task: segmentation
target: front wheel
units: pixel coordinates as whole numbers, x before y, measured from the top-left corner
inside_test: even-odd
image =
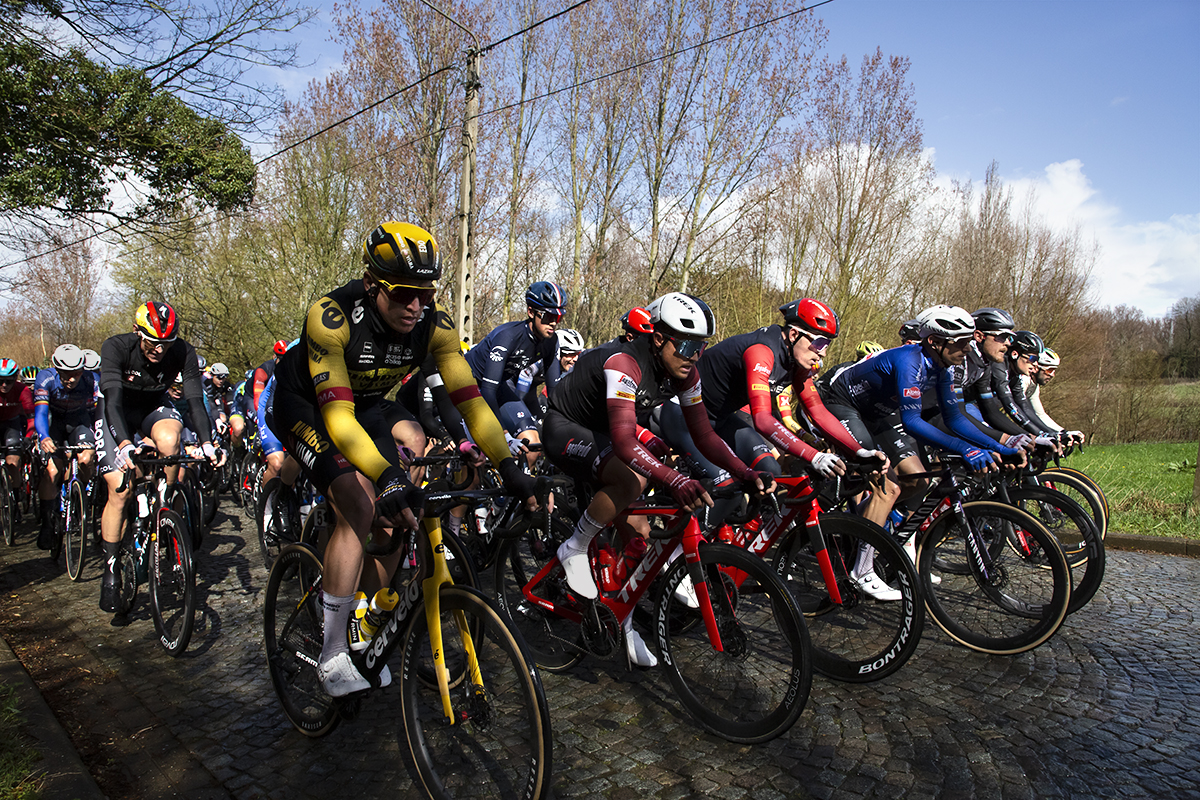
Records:
[[[526,656],[520,639],[482,595],[464,586],[445,586],[439,591],[444,661],[451,677],[471,676],[469,680],[457,680],[450,686],[451,722],[447,721],[438,685],[420,677],[433,673],[433,657],[425,613],[415,613],[405,635],[403,665],[399,676],[406,739],[423,788],[430,798],[481,798],[539,800],[548,794],[552,769],[552,741],[548,707],[538,673]],[[467,669],[474,650],[476,669]]]
[[[1092,518],[1085,509],[1068,496],[1056,491],[1039,487],[1009,489],[1009,500],[1017,507],[1037,518],[1057,539],[1067,558],[1071,571],[1073,585],[1068,613],[1075,613],[1090,601],[1102,583],[1106,562],[1104,542]]]
[[[186,649],[193,629],[196,599],[196,593],[190,537],[183,520],[175,512],[163,509],[160,513],[157,528],[150,543],[149,583],[152,615],[161,646],[173,657],[179,657]]]
[[[1056,540],[1036,519],[1014,507],[991,501],[976,501],[962,505],[963,513],[945,513],[928,528],[921,541],[918,564],[928,611],[940,628],[956,641],[974,650],[1004,656],[1030,650],[1047,641],[1058,629],[1066,616],[1071,594],[1071,577],[1066,558]],[[966,565],[966,570],[939,569],[940,562]],[[930,576],[936,574],[942,579],[934,584]]]
[[[835,680],[860,683],[878,680],[895,672],[907,662],[919,644],[925,616],[916,567],[898,543],[882,529],[864,518],[840,513],[824,513],[818,518],[826,547],[824,554],[817,552],[804,525],[791,528],[776,551],[774,567],[792,593],[805,617],[812,644],[813,667],[817,672]],[[901,593],[899,600],[884,602],[875,600],[857,587],[850,577],[857,561],[873,555],[873,571],[887,584]],[[840,601],[835,601],[825,576],[822,562],[826,556]]]
[[[656,605],[656,626],[660,659],[683,705],[709,731],[736,743],[759,743],[786,733],[801,713],[809,695],[812,668],[809,635],[796,601],[781,579],[760,557],[730,545],[715,543],[700,545],[700,566],[708,591],[723,650],[716,650],[698,610],[688,608],[674,593],[687,571],[686,558],[676,559],[662,583]],[[697,624],[676,624],[685,615],[698,619]]]
[[[0,526],[3,530],[3,534],[6,545],[11,546],[15,545],[14,502],[7,466],[0,462]]]
[[[64,522],[64,532],[67,573],[72,582],[80,580],[86,555],[87,535],[87,505],[82,483],[76,480],[71,483],[69,491],[67,516]]]

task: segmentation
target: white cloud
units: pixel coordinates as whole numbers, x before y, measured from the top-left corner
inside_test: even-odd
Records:
[[[1053,227],[1066,230],[1078,225],[1085,241],[1095,240],[1101,247],[1092,278],[1094,298],[1102,306],[1127,305],[1137,307],[1150,316],[1164,316],[1176,301],[1185,297],[1200,295],[1200,213],[1172,215],[1168,220],[1148,221],[1127,221],[1119,207],[1108,202],[1086,176],[1082,162],[1074,159],[1047,166],[1042,176],[1004,181],[1020,200],[1031,196],[1034,210]]]

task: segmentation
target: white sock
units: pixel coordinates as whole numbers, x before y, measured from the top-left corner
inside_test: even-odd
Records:
[[[853,570],[853,575],[857,577],[862,577],[872,572],[874,563],[875,549],[869,545],[861,542],[855,566]]]
[[[322,652],[319,660],[323,663],[339,653],[349,652],[349,646],[347,632],[349,617],[354,605],[352,595],[341,597],[325,593],[322,598],[324,628]]]
[[[622,625],[625,636],[628,657],[638,666],[651,667],[656,666],[658,662],[656,657],[648,645],[634,629],[632,621],[632,613],[623,620]]]
[[[458,517],[451,513],[447,515],[447,529],[456,536],[460,533],[463,517]]]
[[[586,553],[591,541],[599,531],[605,526],[596,522],[585,509],[571,537],[559,547],[567,551],[566,556]]]

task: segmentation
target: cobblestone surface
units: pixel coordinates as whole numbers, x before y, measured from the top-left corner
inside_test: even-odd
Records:
[[[790,733],[762,746],[737,746],[703,732],[680,708],[663,673],[631,672],[607,662],[587,660],[565,675],[543,675],[554,726],[556,798],[854,798],[929,796],[972,798],[1200,797],[1200,660],[1197,656],[1200,572],[1189,558],[1111,551],[1104,585],[1090,605],[1071,617],[1052,642],[1018,657],[989,657],[954,646],[929,623],[919,651],[903,670],[879,684],[843,685],[815,677],[808,707]],[[98,608],[98,565],[89,563],[83,583],[72,583],[23,535],[15,548],[0,547],[0,587],[7,597],[40,598],[48,634],[73,643],[82,664],[112,673],[88,720],[113,738],[113,756],[128,761],[142,777],[144,796],[177,793],[191,797],[290,798],[301,796],[416,797],[404,760],[396,692],[378,694],[369,711],[322,740],[308,740],[290,727],[276,705],[260,645],[261,603],[266,577],[251,528],[226,500],[215,531],[206,538],[199,557],[200,610],[191,647],[182,658],[171,660],[157,646],[144,592],[130,626],[116,629]]]

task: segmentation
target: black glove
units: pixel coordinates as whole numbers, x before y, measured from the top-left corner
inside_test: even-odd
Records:
[[[418,519],[422,516],[421,512],[423,508],[425,499],[423,491],[412,484],[408,472],[402,467],[390,466],[383,471],[377,483],[378,491],[376,499],[376,512],[378,516],[394,519],[399,518],[404,510],[411,508]]]
[[[502,460],[498,466],[498,471],[504,486],[510,495],[523,501],[530,497],[534,497],[536,492],[536,484],[534,478],[523,471],[518,465],[515,459],[510,457]]]

